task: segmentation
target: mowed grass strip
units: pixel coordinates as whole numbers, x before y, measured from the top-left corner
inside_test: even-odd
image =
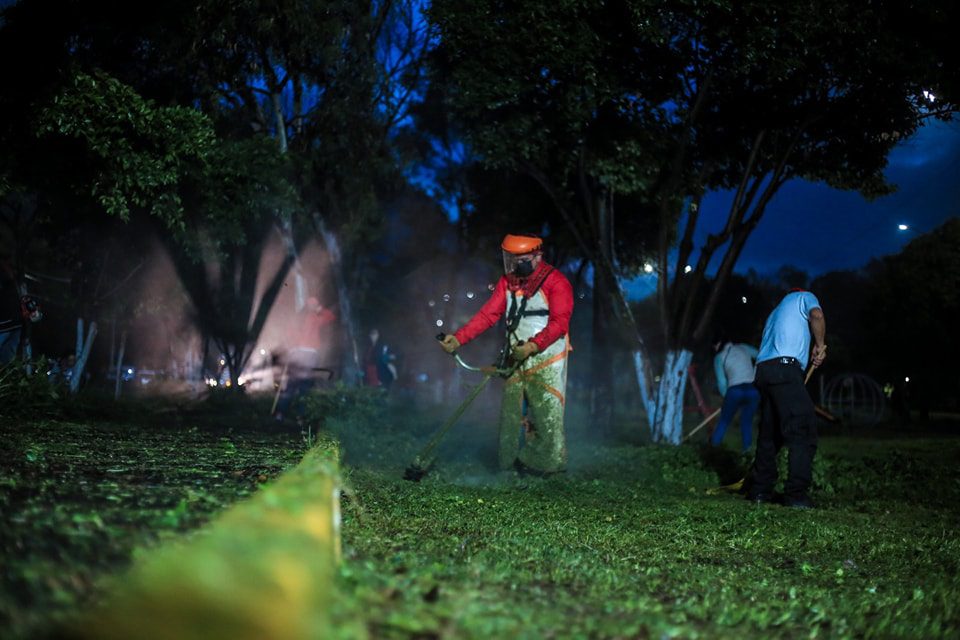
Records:
[[[322,637],[328,626],[332,579],[339,553],[338,447],[334,441],[324,441],[309,450],[300,463],[248,499],[235,505],[188,539],[172,542],[148,554],[129,573],[114,584],[104,603],[72,627],[71,635],[84,638],[111,639],[143,638],[166,639],[212,638],[248,639],[294,639]]]
[[[402,465],[386,463],[352,469],[347,476],[355,497],[345,509],[345,559],[339,583],[348,603],[344,618],[361,617],[374,637],[511,638],[762,637],[956,637],[960,632],[960,477],[957,472],[960,438],[930,440],[823,438],[816,468],[818,509],[810,511],[754,505],[733,494],[710,495],[722,476],[709,463],[717,452],[685,447],[576,445],[568,474],[543,480],[490,471],[491,450],[454,462],[455,452],[419,485],[401,480]],[[361,439],[355,436],[346,459],[368,460]]]

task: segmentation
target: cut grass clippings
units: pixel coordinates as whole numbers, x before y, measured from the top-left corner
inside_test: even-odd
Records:
[[[439,449],[437,466],[420,484],[401,480],[403,470],[444,416],[371,405],[362,422],[324,412],[323,426],[342,443],[348,488],[343,511],[344,560],[336,578],[338,594],[330,636],[387,638],[878,637],[954,637],[960,634],[960,473],[960,439],[955,431],[822,438],[814,470],[816,511],[751,504],[734,494],[711,495],[711,490],[738,477],[748,460],[726,450],[597,442],[588,430],[589,418],[569,415],[569,472],[543,480],[495,470],[495,429],[469,416]],[[90,421],[83,423],[34,423],[5,431],[4,470],[0,485],[4,566],[0,634],[19,637],[95,600],[99,576],[126,566],[132,552],[196,526],[299,458],[303,443],[279,436],[255,436],[181,427],[165,431]]]
[[[231,503],[256,491],[258,487],[299,461],[305,447],[299,434],[263,432],[186,421],[181,427],[153,425],[144,411],[139,420],[129,417],[119,422],[86,420],[81,422],[0,420],[0,558],[0,638],[31,637],[100,596],[102,578],[127,568],[133,555],[147,551],[162,540],[194,530]],[[222,420],[231,426],[235,419]]]
[[[364,617],[372,637],[517,638],[748,637],[955,637],[960,631],[960,482],[956,467],[960,454],[960,439],[955,437],[883,439],[823,438],[815,469],[817,510],[796,510],[774,505],[753,505],[736,494],[709,495],[723,476],[713,469],[719,452],[691,447],[602,446],[580,442],[571,451],[571,472],[543,480],[489,470],[494,450],[472,449],[470,442],[492,434],[474,424],[459,437],[471,456],[459,459],[448,446],[448,459],[420,484],[401,480],[402,464],[376,460],[376,435],[370,435],[368,451],[355,423],[348,438],[359,466],[347,476],[355,497],[345,508],[344,537],[346,556],[339,581],[349,615]]]

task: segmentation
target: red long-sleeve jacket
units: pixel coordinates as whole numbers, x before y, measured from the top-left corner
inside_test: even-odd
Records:
[[[552,269],[539,289],[546,297],[549,310],[548,322],[546,327],[531,339],[541,353],[557,340],[567,334],[573,309],[573,289],[568,279],[558,270],[542,262],[541,267]],[[461,345],[466,344],[497,323],[506,311],[508,291],[520,291],[524,286],[512,278],[501,276],[490,298],[472,318],[462,327],[454,335]]]

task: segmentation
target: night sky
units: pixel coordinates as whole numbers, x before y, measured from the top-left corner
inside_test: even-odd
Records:
[[[743,273],[752,268],[761,273],[770,273],[786,263],[797,266],[814,276],[833,270],[860,268],[874,258],[899,251],[909,240],[936,227],[951,217],[960,216],[960,121],[946,123],[933,121],[891,153],[887,173],[888,179],[899,188],[894,194],[869,202],[856,193],[837,190],[824,185],[798,181],[787,183],[775,197],[742,253],[736,271]],[[703,204],[700,244],[708,231],[718,229],[726,217],[732,192],[709,194]],[[897,230],[901,222],[911,228],[906,231]]]

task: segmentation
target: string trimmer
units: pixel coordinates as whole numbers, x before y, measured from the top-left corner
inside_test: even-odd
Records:
[[[485,387],[492,377],[499,376],[505,379],[510,377],[516,370],[519,364],[510,362],[509,349],[505,346],[497,365],[482,367],[472,366],[466,363],[456,351],[451,354],[458,365],[469,371],[482,373],[484,378],[470,392],[466,398],[436,432],[409,466],[405,470],[404,479],[418,482],[427,474],[435,459],[434,452],[438,445],[465,411]],[[441,333],[436,336],[437,340],[442,341],[446,336]]]

